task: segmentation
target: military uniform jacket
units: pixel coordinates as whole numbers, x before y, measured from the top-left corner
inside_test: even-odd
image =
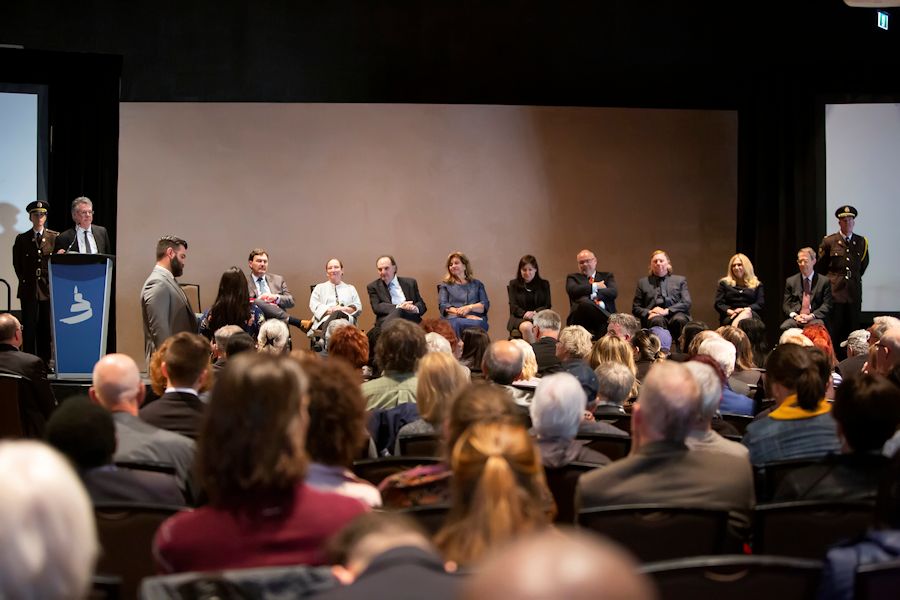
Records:
[[[19,280],[17,297],[24,300],[49,300],[48,260],[53,251],[58,232],[44,228],[40,243],[37,242],[34,231],[30,230],[17,236],[14,242],[13,253],[13,261],[14,269]]]
[[[818,251],[818,259],[815,267],[816,271],[827,276],[831,284],[832,298],[835,303],[853,303],[861,301],[861,279],[866,270],[869,263],[868,241],[866,237],[855,233],[851,236],[849,245],[840,232],[824,237]]]

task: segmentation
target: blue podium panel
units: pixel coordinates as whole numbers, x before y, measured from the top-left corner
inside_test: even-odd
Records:
[[[70,255],[51,258],[49,270],[56,372],[59,377],[90,377],[95,364],[105,352],[106,345],[110,290],[112,275],[112,259],[104,255]]]

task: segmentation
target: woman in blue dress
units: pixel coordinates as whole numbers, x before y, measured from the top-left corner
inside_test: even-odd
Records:
[[[465,329],[471,327],[477,327],[488,331],[488,310],[490,305],[483,283],[473,277],[473,272],[469,260],[462,252],[456,251],[449,255],[446,262],[447,274],[438,287],[439,297],[439,307],[441,315],[452,326],[458,338],[462,338],[461,332]]]

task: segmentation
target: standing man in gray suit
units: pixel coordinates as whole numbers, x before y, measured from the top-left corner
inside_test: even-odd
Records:
[[[303,327],[300,320],[290,315],[286,311],[295,305],[294,299],[287,286],[284,277],[276,274],[267,273],[269,260],[267,251],[261,248],[254,248],[250,253],[248,258],[251,275],[248,279],[248,287],[250,298],[262,311],[266,318],[279,320],[307,331],[309,327]]]
[[[141,306],[144,332],[146,360],[148,365],[152,354],[166,339],[177,333],[186,331],[196,333],[198,326],[196,316],[185,294],[176,280],[183,272],[186,259],[187,242],[175,236],[164,236],[158,241],[156,251],[157,262],[144,284],[141,294]]]

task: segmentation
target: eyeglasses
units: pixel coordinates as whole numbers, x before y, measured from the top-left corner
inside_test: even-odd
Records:
[[[94,210],[80,210],[75,212],[79,215],[82,216],[91,216],[94,214]]]

